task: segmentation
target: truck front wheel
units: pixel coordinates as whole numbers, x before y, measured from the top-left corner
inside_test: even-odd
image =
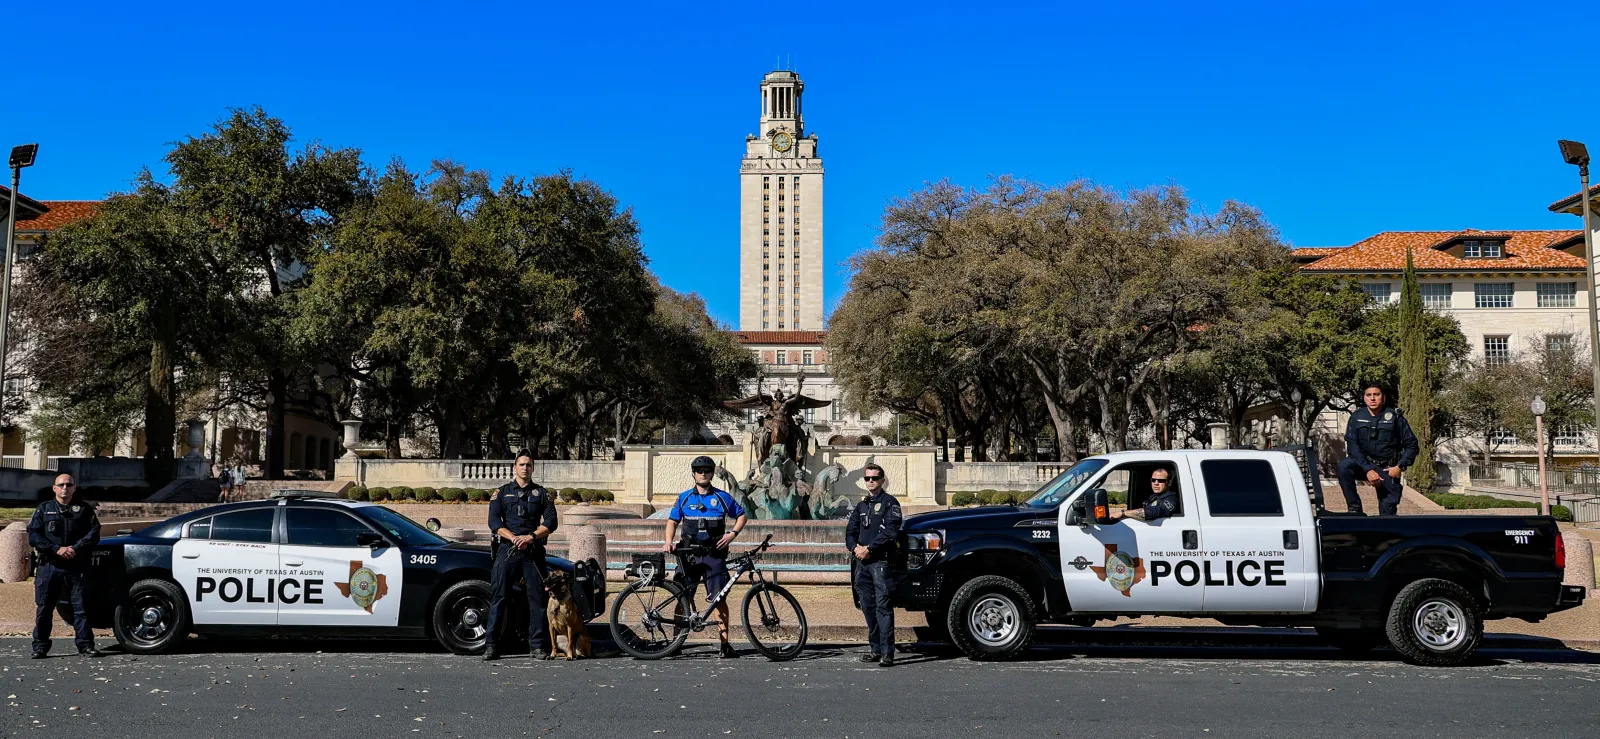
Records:
[[[1005,577],[988,575],[975,578],[963,584],[951,599],[946,621],[952,642],[971,659],[977,661],[1001,661],[1013,659],[1028,648],[1034,633],[1032,598],[1018,583]]]
[[[1467,590],[1452,581],[1430,578],[1411,582],[1401,590],[1391,605],[1386,626],[1386,633],[1391,646],[1409,663],[1427,666],[1456,666],[1468,660],[1481,642],[1483,625],[1476,602]]]

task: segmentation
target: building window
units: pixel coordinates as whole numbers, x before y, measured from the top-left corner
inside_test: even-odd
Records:
[[[762,327],[763,329],[767,329],[770,327],[769,326],[768,322],[764,321],[762,323]]]
[[[1492,442],[1497,445],[1509,445],[1517,443],[1517,439],[1513,431],[1508,428],[1501,427],[1492,432]]]
[[[1514,283],[1479,283],[1474,286],[1475,294],[1475,308],[1508,308],[1513,307],[1514,297]]]
[[[1547,334],[1544,338],[1544,346],[1547,354],[1565,354],[1573,349],[1572,334]]]
[[[778,329],[782,329],[785,327],[783,322],[779,322],[777,327]]]
[[[836,399],[830,404],[831,414],[831,420],[835,422],[842,422],[843,418],[843,410],[841,404],[840,399]]]
[[[806,408],[804,414],[806,423],[814,423],[815,419],[815,408]]]
[[[768,311],[764,309],[762,313],[763,318],[768,316]]]
[[[1498,366],[1509,364],[1512,360],[1508,336],[1484,336],[1484,358],[1486,366]]]
[[[805,365],[813,365],[813,352],[809,351],[804,351],[803,356],[802,363]]]
[[[777,365],[787,365],[787,352],[780,350],[776,354]],[[780,321],[779,328],[783,328],[783,325]]]
[[[1586,434],[1581,426],[1564,424],[1556,427],[1553,441],[1556,447],[1573,447],[1586,446]]]
[[[1420,283],[1422,301],[1425,307],[1430,309],[1443,310],[1449,309],[1452,305],[1453,285],[1449,283]]]
[[[1381,303],[1386,303],[1390,302],[1391,298],[1392,287],[1391,283],[1383,282],[1385,283],[1361,283],[1362,290],[1376,302]]]
[[[1567,308],[1576,307],[1576,282],[1560,282],[1558,283],[1536,283],[1538,307],[1562,307]]]
[[[1497,259],[1503,256],[1503,242],[1491,241],[1468,240],[1463,242],[1463,253],[1465,258],[1474,259]]]
[[[764,297],[762,300],[762,305],[766,307],[769,303],[769,299]]]

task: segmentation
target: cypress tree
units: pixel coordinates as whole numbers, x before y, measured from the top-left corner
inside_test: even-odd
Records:
[[[1429,376],[1425,322],[1426,317],[1412,255],[1408,247],[1400,307],[1400,349],[1398,401],[1418,440],[1419,453],[1416,461],[1406,473],[1406,482],[1421,493],[1432,493],[1436,480],[1434,464],[1434,442],[1431,431],[1431,418],[1434,404]]]

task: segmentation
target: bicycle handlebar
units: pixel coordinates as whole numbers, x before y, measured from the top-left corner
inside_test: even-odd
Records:
[[[698,555],[715,553],[723,550],[710,546],[694,544],[682,544],[674,547],[673,554]],[[769,533],[760,544],[741,555],[729,557],[731,559],[739,559],[752,558],[771,548],[771,540],[773,535]]]

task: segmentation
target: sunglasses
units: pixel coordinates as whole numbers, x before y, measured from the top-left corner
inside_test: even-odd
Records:
[[[695,474],[711,474],[714,472],[714,468],[693,468],[692,471]]]
[[[1161,483],[1165,484],[1165,483],[1169,482],[1169,478],[1151,478],[1151,483]]]
[[[71,488],[76,487],[75,483],[55,483],[53,487],[58,487]]]
[[[884,478],[881,476],[864,476],[863,479],[865,481],[880,481]]]

